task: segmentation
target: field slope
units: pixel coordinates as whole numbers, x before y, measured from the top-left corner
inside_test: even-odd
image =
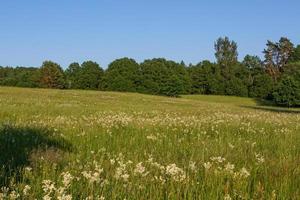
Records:
[[[139,94],[89,91],[32,89],[0,87],[0,188],[0,199],[143,199],[300,199],[300,110],[258,106],[254,99],[233,97],[211,96],[184,96],[180,98],[171,98]]]

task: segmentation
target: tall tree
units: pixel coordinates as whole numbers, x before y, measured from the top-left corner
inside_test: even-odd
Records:
[[[44,62],[43,62],[42,66],[40,69],[40,76],[41,74],[40,82],[42,87],[53,88],[58,88],[60,89],[65,87],[65,79],[64,74],[62,68],[58,64],[51,61],[46,61]]]
[[[284,70],[285,67],[294,50],[293,45],[290,41],[290,40],[284,37],[280,38],[279,42],[275,42],[267,41],[267,48],[263,51],[265,59],[264,62],[267,73],[276,81]]]
[[[133,59],[127,58],[122,58],[114,61],[110,64],[105,72],[104,79],[105,84],[104,89],[108,90],[133,92],[137,91],[141,81],[141,73],[139,64]]]
[[[194,94],[223,94],[224,92],[224,88],[222,87],[224,82],[220,72],[220,68],[219,65],[212,63],[209,61],[205,60],[197,64],[198,65],[188,67],[188,70],[191,81],[192,86],[191,87],[191,93]]]
[[[65,72],[67,80],[67,86],[68,88],[72,88],[79,89],[80,88],[79,79],[80,79],[81,67],[79,64],[80,63],[73,62],[75,63],[71,63],[68,68],[67,68]]]
[[[169,61],[162,58],[157,58],[159,59],[146,60],[141,64],[142,82],[141,86],[142,86],[140,91],[146,93],[152,94],[169,95],[176,96],[174,91],[179,94],[183,94],[188,92],[190,88],[190,80],[187,72],[185,67],[173,61]]]
[[[237,64],[238,60],[237,43],[233,41],[230,41],[228,37],[222,38],[221,36],[215,43],[215,52],[216,50],[215,56],[219,65],[224,68],[227,68],[236,64]]]
[[[244,58],[244,59],[242,63],[243,65],[249,69],[262,69],[263,67],[263,63],[259,57],[257,56],[246,55]]]
[[[259,57],[257,56],[246,55],[243,60],[242,64],[245,68],[247,71],[246,86],[247,84],[249,92],[249,96],[254,96],[253,87],[254,84],[257,85],[257,83],[261,83],[259,81],[263,79],[261,78],[267,76],[267,75],[264,70],[263,65],[263,63]],[[265,76],[262,76],[263,75]]]
[[[79,76],[78,83],[80,89],[97,89],[101,87],[101,80],[103,77],[104,72],[102,68],[100,67],[98,63],[91,61],[85,61],[87,62],[83,62],[81,66],[81,71]]]
[[[290,63],[296,63],[296,62],[300,63],[300,45],[297,45],[296,49],[295,47],[294,50],[289,60]]]

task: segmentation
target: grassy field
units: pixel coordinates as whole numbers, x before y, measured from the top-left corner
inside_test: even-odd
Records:
[[[257,105],[254,100],[245,98],[214,96],[184,96],[180,98],[170,98],[138,94],[89,91],[32,89],[0,87],[0,199],[138,199],[300,199],[300,109],[280,109]]]

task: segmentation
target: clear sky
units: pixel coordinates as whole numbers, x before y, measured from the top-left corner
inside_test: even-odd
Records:
[[[43,60],[53,60],[65,68],[72,62],[76,61],[93,60],[97,62],[104,68],[114,59],[122,57],[131,57],[140,62],[147,58],[163,57],[177,61],[183,60],[187,63],[196,63],[204,59],[214,60],[214,41],[220,36],[227,36],[238,43],[240,60],[246,54],[252,54],[261,56],[267,39],[277,41],[282,35],[290,38],[294,44],[300,44],[300,0],[294,0],[150,0],[25,0],[3,0],[0,4],[0,66],[40,66]]]

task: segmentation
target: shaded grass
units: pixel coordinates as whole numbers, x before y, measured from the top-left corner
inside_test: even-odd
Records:
[[[18,127],[10,125],[2,125],[0,128],[0,166],[4,166],[0,170],[0,186],[6,186],[12,181],[11,178],[16,179],[12,182],[17,182],[22,181],[22,175],[21,173],[26,166],[34,165],[35,159],[38,159],[37,154],[40,154],[49,158],[48,162],[54,162],[63,155],[55,155],[56,153],[60,153],[60,151],[71,151],[71,144],[66,141],[59,136],[59,134],[45,128]]]

